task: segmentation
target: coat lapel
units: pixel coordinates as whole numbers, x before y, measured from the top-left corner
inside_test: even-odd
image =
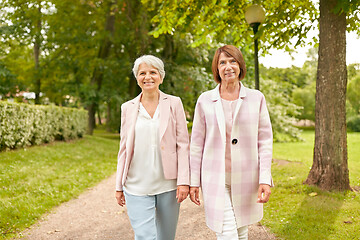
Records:
[[[235,110],[234,117],[233,119],[235,120],[236,119],[238,114],[243,101],[243,98],[247,97],[246,96],[246,91],[244,86],[240,81],[240,88],[241,86],[239,96]]]
[[[224,113],[220,96],[219,90],[220,84],[218,84],[216,88],[213,90],[212,99],[213,103],[214,101],[215,112],[219,129],[220,131],[221,137],[224,143],[226,140],[226,129]]]
[[[160,117],[159,132],[160,140],[161,140],[163,136],[168,125],[170,114],[170,100],[167,96],[167,95],[160,91],[159,102]]]

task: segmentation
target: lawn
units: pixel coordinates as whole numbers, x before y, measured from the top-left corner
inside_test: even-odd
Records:
[[[34,223],[44,214],[56,206],[77,196],[87,189],[114,173],[116,166],[116,156],[118,149],[118,135],[95,131],[94,136],[86,136],[82,139],[65,143],[61,142],[19,150],[0,153],[0,239],[7,239]],[[284,161],[274,161],[272,170],[275,186],[272,190],[270,202],[265,204],[264,219],[260,222],[266,226],[281,239],[295,240],[300,239],[359,239],[360,225],[360,194],[353,192],[340,193],[324,192],[314,187],[301,184],[306,178],[312,163],[314,131],[306,131],[302,133],[303,142],[291,143],[274,143],[274,159]],[[349,166],[351,186],[360,186],[360,133],[348,133]]]
[[[119,143],[119,139],[118,135],[112,134],[108,134],[96,132],[95,136],[86,136],[82,139],[69,142],[57,142],[43,146],[38,146],[0,153],[0,239],[7,239],[36,222],[42,215],[50,210],[54,207],[77,196],[88,188],[93,186],[108,176],[114,173],[117,164],[116,159]]]
[[[304,141],[296,143],[274,143],[274,159],[287,160],[291,162],[281,161],[274,161],[272,170],[275,186],[272,190],[270,202],[265,205],[264,218],[261,223],[267,226],[281,239],[289,239],[293,240],[300,239],[360,239],[360,194],[353,192],[340,193],[332,192],[324,192],[314,187],[307,186],[302,184],[306,178],[312,164],[314,137],[314,131],[305,131],[302,135]],[[359,159],[360,155],[360,133],[348,133],[348,160],[350,175],[350,182],[351,186],[360,186],[360,163]]]

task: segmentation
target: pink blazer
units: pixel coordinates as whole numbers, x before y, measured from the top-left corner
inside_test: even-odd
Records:
[[[262,204],[257,203],[257,191],[260,183],[272,185],[271,171],[272,151],[272,131],[270,119],[264,96],[261,92],[244,87],[242,83],[234,117],[231,136],[232,141],[231,150],[231,194],[236,220],[238,227],[251,224],[260,221],[263,215]],[[203,93],[197,101],[193,123],[190,150],[191,186],[201,186],[204,202],[207,226],[215,232],[221,232],[223,223],[225,180],[225,157],[226,129],[224,115],[218,86],[214,89]]]
[[[160,118],[159,131],[162,162],[165,179],[177,179],[177,185],[189,185],[189,139],[185,114],[182,103],[180,98],[166,94],[160,91],[159,104]],[[132,159],[134,148],[134,137],[135,125],[137,118],[141,94],[135,98],[121,105],[121,116],[120,147],[118,155],[118,159],[116,181],[116,191],[122,191]]]

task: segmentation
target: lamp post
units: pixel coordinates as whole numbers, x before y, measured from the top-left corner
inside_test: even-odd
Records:
[[[259,74],[258,53],[258,41],[256,35],[257,34],[259,25],[264,21],[265,17],[265,10],[259,5],[255,4],[247,8],[246,12],[245,13],[245,18],[248,24],[253,28],[254,36],[254,46],[255,50],[254,54],[255,72],[255,89],[260,90],[259,78]]]

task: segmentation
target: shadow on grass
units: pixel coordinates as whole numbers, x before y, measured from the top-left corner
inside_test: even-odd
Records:
[[[329,238],[329,236],[335,232],[334,225],[336,219],[343,204],[343,200],[333,196],[332,197],[331,193],[326,193],[322,194],[320,191],[319,195],[313,196],[307,196],[303,201],[298,209],[294,214],[291,219],[284,224],[282,231],[286,239],[320,239],[324,240]]]
[[[94,129],[93,136],[103,138],[114,140],[118,140],[118,141],[120,140],[120,136],[119,133],[109,132],[105,131],[107,130],[101,129]]]

